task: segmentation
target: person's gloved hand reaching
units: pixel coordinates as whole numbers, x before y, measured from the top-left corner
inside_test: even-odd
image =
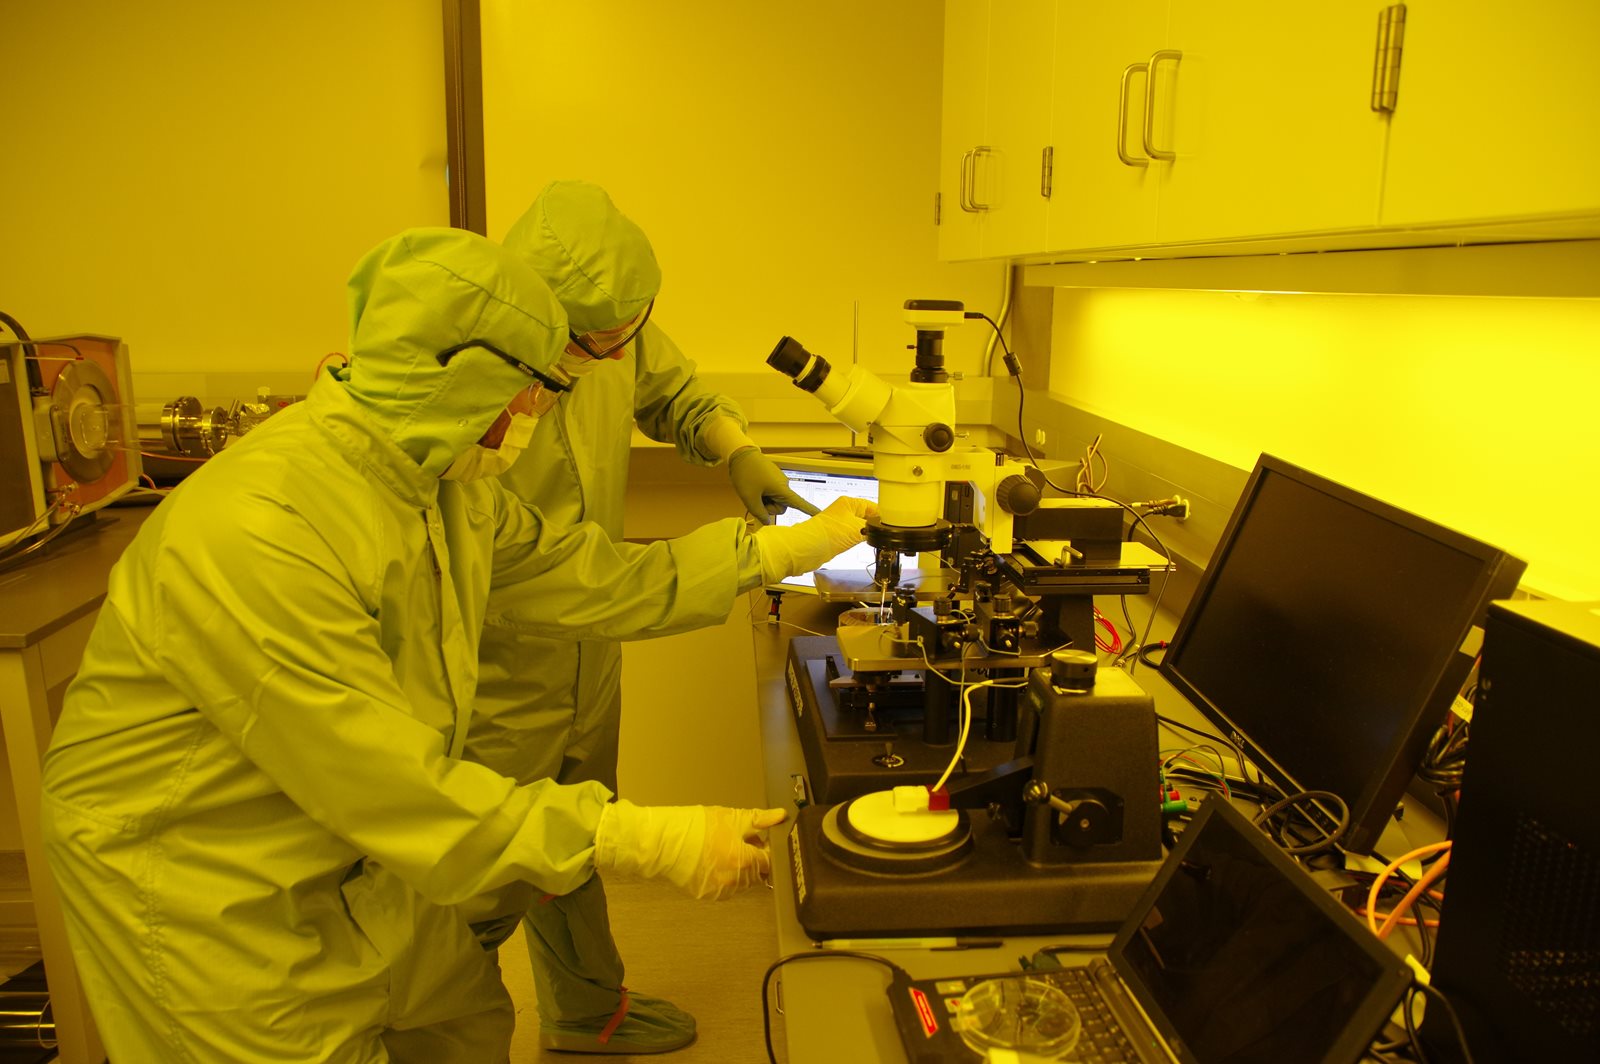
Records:
[[[751,810],[712,806],[639,806],[620,798],[605,807],[595,834],[595,866],[650,877],[661,877],[698,899],[720,900],[767,879],[771,866],[770,849],[761,832],[786,820],[786,814],[782,809]]]
[[[763,524],[770,524],[791,505],[808,515],[817,515],[819,509],[794,491],[782,471],[745,433],[737,421],[727,417],[717,417],[705,431],[705,442],[719,457],[726,460],[732,485],[749,513]]]
[[[764,526],[756,530],[755,537],[765,582],[774,583],[788,577],[812,571],[864,539],[866,519],[876,514],[876,506],[865,500],[848,497],[834,499],[821,513],[793,526]]]
[[[780,468],[754,444],[734,452],[728,460],[729,475],[735,490],[751,514],[765,524],[769,524],[788,507],[792,506],[809,515],[819,514],[818,508],[794,491]]]

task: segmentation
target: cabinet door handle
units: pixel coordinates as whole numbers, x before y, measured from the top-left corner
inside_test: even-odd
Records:
[[[1157,67],[1161,61],[1169,59],[1176,64],[1183,58],[1180,50],[1159,50],[1152,53],[1148,64],[1143,133],[1143,145],[1146,153],[1150,158],[1171,161],[1177,158],[1176,152],[1157,149],[1153,142],[1155,103],[1155,92]]]
[[[988,211],[992,205],[976,201],[976,179],[978,157],[989,154],[991,150],[989,146],[979,146],[969,150],[963,156],[961,179],[961,208],[968,213],[979,213]]]
[[[1123,164],[1135,167],[1145,167],[1149,165],[1150,159],[1128,154],[1126,147],[1128,116],[1129,81],[1134,74],[1142,71],[1148,75],[1149,63],[1135,63],[1127,66],[1122,73],[1119,103],[1119,117],[1117,131],[1117,155]]]

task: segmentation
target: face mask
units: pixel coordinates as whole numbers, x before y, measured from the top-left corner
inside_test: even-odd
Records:
[[[568,383],[574,383],[579,379],[598,368],[605,360],[597,360],[582,354],[575,354],[568,350],[563,350],[554,367],[558,375],[564,377]]]
[[[498,448],[488,448],[476,443],[467,451],[457,457],[441,476],[444,480],[471,481],[499,475],[509,470],[531,440],[538,418],[526,414],[513,414]]]

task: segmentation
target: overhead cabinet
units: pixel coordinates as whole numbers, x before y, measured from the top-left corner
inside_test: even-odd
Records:
[[[1513,16],[1486,0],[1435,0],[1387,7],[1368,0],[1329,0],[1310,6],[1255,0],[1132,0],[1114,5],[1071,0],[947,0],[940,252],[948,260],[997,257],[1074,258],[1391,246],[1438,242],[1442,226],[1472,227],[1518,219],[1568,218],[1558,236],[1600,234],[1599,67],[1589,67],[1584,49],[1600,41],[1600,3],[1560,0]]]
[[[1415,225],[1502,219],[1547,219],[1553,224],[1562,216],[1591,217],[1600,211],[1600,3],[1590,0],[1549,0],[1513,5],[1487,0],[1435,0],[1409,4],[1397,104],[1390,120],[1382,224]],[[1570,235],[1596,235],[1593,225],[1574,228]]]
[[[1004,257],[1036,250],[1046,222],[1049,191],[1050,98],[1053,62],[1053,28],[1057,0],[984,0],[947,4],[942,143],[949,149],[942,153],[939,204],[941,257],[947,259]],[[1014,107],[1017,100],[1043,101],[1043,107]],[[962,42],[959,48],[950,48],[950,40]]]

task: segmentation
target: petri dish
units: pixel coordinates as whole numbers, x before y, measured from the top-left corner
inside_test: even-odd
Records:
[[[1082,1028],[1078,1011],[1061,989],[1045,981],[1023,975],[993,978],[977,984],[967,991],[957,1007],[957,1026],[966,1045],[981,1056],[993,1048],[1011,1049],[1049,1058],[1060,1058],[1071,1052],[1077,1043]]]

